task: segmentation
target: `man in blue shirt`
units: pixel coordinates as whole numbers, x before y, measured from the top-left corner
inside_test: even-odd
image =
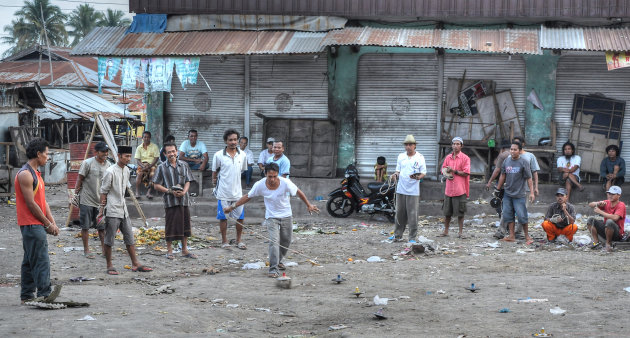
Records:
[[[624,158],[619,157],[620,151],[619,147],[616,145],[610,145],[606,147],[606,152],[608,156],[603,159],[600,166],[600,175],[604,180],[605,182],[604,186],[606,191],[612,186],[621,186],[624,182],[624,178],[626,171],[626,167]]]
[[[201,141],[196,140],[198,134],[196,130],[192,129],[188,133],[188,139],[183,142],[179,148],[179,160],[186,162],[189,166],[191,170],[205,170],[209,168],[208,162],[209,158],[205,144]]]
[[[283,141],[275,141],[273,144],[273,150],[274,156],[270,157],[267,161],[267,163],[274,163],[278,164],[279,168],[279,175],[283,177],[288,178],[290,173],[290,160],[283,154],[284,150]]]

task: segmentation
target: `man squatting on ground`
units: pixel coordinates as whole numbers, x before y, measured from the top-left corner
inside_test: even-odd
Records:
[[[466,204],[469,194],[470,158],[465,154],[461,150],[463,146],[463,140],[460,136],[452,139],[452,153],[446,156],[442,165],[442,169],[446,174],[447,179],[445,189],[445,196],[443,206],[443,212],[445,216],[444,225],[444,232],[437,236],[442,237],[448,236],[448,232],[452,215],[458,218],[458,224],[459,228],[458,237],[462,238],[463,235],[464,215],[466,211]]]
[[[165,239],[167,243],[167,253],[165,257],[169,259],[174,259],[172,248],[172,241],[177,240],[181,241],[182,245],[182,256],[188,258],[197,259],[196,255],[189,252],[187,245],[187,240],[191,235],[191,221],[189,208],[190,204],[188,191],[190,186],[190,182],[195,180],[188,166],[185,162],[177,160],[177,148],[175,143],[167,143],[163,146],[167,156],[167,161],[162,163],[158,166],[155,174],[153,180],[155,190],[164,193],[163,197],[165,210]]]
[[[72,201],[73,205],[79,208],[81,230],[81,234],[84,250],[84,257],[91,259],[95,258],[94,254],[90,252],[89,245],[89,228],[96,228],[101,244],[101,251],[104,256],[104,233],[105,225],[103,221],[99,223],[97,218],[100,201],[100,196],[101,180],[106,170],[111,166],[107,158],[109,147],[105,142],[99,142],[95,147],[95,156],[88,159],[82,162],[79,170],[77,182],[75,188],[75,195]]]
[[[599,236],[606,239],[606,251],[612,251],[612,241],[620,241],[624,235],[624,225],[626,214],[626,205],[620,199],[622,191],[619,186],[611,186],[607,191],[607,199],[603,201],[589,203],[589,207],[594,208],[594,212],[605,218],[603,221],[594,217],[590,217],[587,221],[587,226],[593,240],[592,249],[601,248],[601,243],[599,240]]]
[[[505,183],[505,190],[502,202],[503,207],[502,212],[502,221],[508,223],[509,231],[509,235],[500,240],[512,242],[516,241],[515,234],[515,212],[518,219],[518,221],[522,226],[527,245],[533,243],[532,239],[528,234],[528,217],[526,205],[526,193],[525,186],[529,185],[529,199],[532,203],[535,198],[529,161],[521,157],[520,152],[522,148],[521,142],[513,141],[510,148],[510,156],[504,160],[501,170],[501,174],[497,185],[497,189],[501,189]]]
[[[558,188],[556,194],[556,202],[550,205],[546,213],[542,226],[547,235],[548,241],[554,241],[564,235],[569,242],[573,242],[573,236],[578,229],[577,225],[575,223],[576,212],[574,206],[568,202],[566,189],[562,188]]]
[[[227,237],[227,217],[224,211],[225,207],[233,204],[242,197],[241,178],[241,173],[247,170],[247,161],[245,153],[239,150],[238,144],[239,134],[235,129],[229,129],[224,132],[223,139],[226,144],[225,148],[216,152],[213,157],[212,164],[212,182],[215,187],[215,196],[218,200],[217,207],[217,218],[219,222],[222,241],[222,248],[226,248],[230,246]],[[241,238],[242,234],[244,217],[244,208],[240,207],[227,214],[232,218],[237,219],[236,226],[236,239],[237,247],[243,250],[247,249]]]
[[[391,176],[398,179],[396,194],[396,211],[394,236],[392,236],[388,239],[395,241],[401,241],[405,228],[409,226],[409,242],[414,243],[417,235],[418,214],[420,190],[419,183],[422,178],[426,175],[426,166],[424,158],[420,153],[416,152],[416,142],[413,135],[407,135],[403,143],[405,148],[405,152],[400,154],[397,159],[396,172]]]
[[[36,138],[27,144],[26,151],[28,161],[17,173],[14,184],[15,188],[17,221],[20,228],[24,253],[21,268],[21,291],[20,296],[22,303],[33,299],[36,291],[38,297],[47,297],[51,296],[50,266],[46,233],[57,236],[59,231],[45,197],[45,185],[38,168],[45,165],[48,160],[48,144],[44,139]]]
[[[127,188],[131,189],[129,178],[130,172],[127,166],[131,160],[132,148],[128,146],[118,146],[118,160],[116,164],[109,167],[106,171],[102,179],[99,214],[97,217],[100,218],[105,214],[106,218],[104,246],[108,274],[115,275],[119,274],[112,264],[112,249],[116,233],[119,228],[123,236],[125,245],[132,262],[132,271],[147,272],[152,271],[151,268],[141,265],[136,256],[134,241],[134,237],[125,200],[125,193]]]
[[[292,211],[289,196],[293,196],[297,195],[305,204],[309,212],[319,212],[318,208],[310,203],[304,193],[293,183],[288,179],[279,176],[279,166],[275,163],[267,163],[265,169],[266,177],[255,183],[249,193],[241,198],[232,205],[226,207],[224,211],[228,213],[237,208],[250,201],[253,197],[260,196],[264,197],[264,201],[266,210],[263,226],[267,226],[269,237],[269,277],[275,278],[279,276],[278,270],[285,270],[283,260],[287,253],[291,242],[292,232]]]

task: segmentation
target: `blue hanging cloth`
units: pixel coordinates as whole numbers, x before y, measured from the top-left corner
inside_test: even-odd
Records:
[[[114,81],[113,80],[118,73],[118,72],[120,68],[121,58],[109,58],[107,62],[108,70],[108,77],[110,81]]]
[[[98,57],[98,93],[102,95],[102,84],[104,81],[106,73],[107,67],[107,61],[108,59],[104,57]]]
[[[167,14],[147,14],[141,13],[134,15],[132,23],[126,33],[164,33],[167,25]]]
[[[199,57],[193,57],[191,58],[173,58],[177,74],[183,89],[185,90],[186,84],[197,84],[197,79],[199,67],[200,59]]]

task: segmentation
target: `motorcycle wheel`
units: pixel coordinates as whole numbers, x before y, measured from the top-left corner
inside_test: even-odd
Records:
[[[390,204],[390,208],[394,211],[393,212],[385,214],[389,222],[395,223],[395,218],[396,214],[395,209],[395,205],[392,200],[388,203]]]
[[[352,213],[355,208],[355,204],[353,200],[344,195],[337,195],[331,197],[328,201],[326,207],[328,212],[332,217],[341,218],[345,218],[352,214]]]

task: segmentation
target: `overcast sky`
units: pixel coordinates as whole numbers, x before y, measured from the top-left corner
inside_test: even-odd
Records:
[[[75,8],[82,4],[87,3],[92,5],[97,11],[105,12],[109,8],[116,10],[120,10],[126,13],[126,17],[131,18],[131,14],[128,13],[129,9],[128,0],[98,0],[92,1],[70,0],[51,0],[51,4],[58,6],[62,11],[64,13],[69,15]],[[5,26],[11,23],[12,19],[14,19],[14,13],[20,9],[24,5],[24,0],[0,0],[0,27],[0,36],[8,36],[4,31]],[[11,46],[0,44],[0,55]]]

